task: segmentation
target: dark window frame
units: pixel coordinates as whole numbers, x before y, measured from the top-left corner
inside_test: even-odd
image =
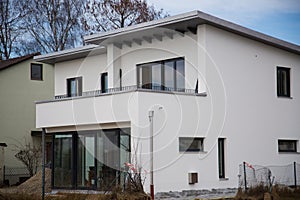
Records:
[[[31,63],[30,68],[30,76],[31,80],[34,80],[43,81],[43,64],[35,63]],[[40,71],[39,69],[38,76],[34,76],[34,67],[39,67]]]
[[[74,78],[69,78],[65,81],[67,81],[67,96],[70,97],[82,96],[82,77],[72,77]],[[75,95],[72,95],[71,90],[71,82],[73,81],[77,81],[77,91]]]
[[[290,73],[290,68],[277,66],[277,96],[280,97],[291,97],[291,89],[290,84],[291,86]],[[286,80],[284,80],[284,73],[286,73]],[[285,88],[286,85],[286,90]]]
[[[278,139],[278,152],[292,153],[296,153],[297,151],[298,140],[286,139]],[[289,143],[293,145],[294,145],[294,149],[281,149],[282,145],[285,145],[282,143]]]
[[[107,82],[106,84],[106,79],[108,83],[108,73],[109,72],[103,72],[105,73],[101,73],[100,78],[100,80],[101,84],[100,82],[101,93],[107,93],[108,91],[108,84]]]
[[[131,129],[129,128],[114,128],[112,129],[99,130],[79,131],[80,132],[74,131],[52,133],[52,155],[51,170],[52,168],[51,175],[51,187],[54,189],[97,189],[97,184],[96,182],[96,186],[79,186],[77,182],[77,173],[78,167],[77,169],[78,159],[78,141],[80,140],[79,135],[92,135],[95,139],[95,147],[94,151],[95,157],[95,164],[97,160],[97,155],[96,155],[98,151],[97,146],[97,135],[100,134],[106,134],[107,131],[115,131],[118,136],[118,147],[120,148],[121,143],[120,142],[120,137],[125,135],[129,137],[128,152],[131,152],[131,139],[130,141]],[[55,136],[59,136],[60,135],[69,135],[69,139],[70,137],[72,141],[71,158],[71,186],[59,186],[55,185],[54,179],[55,177],[56,163],[54,151],[55,151]],[[98,170],[96,164],[94,170],[95,176]],[[131,157],[129,157],[129,160],[131,160]],[[119,178],[120,178],[118,174],[117,176]],[[96,179],[96,176],[93,177]]]
[[[177,62],[179,61],[183,61],[184,67],[183,75],[185,78],[185,57],[176,57],[178,58],[173,58],[169,59],[161,60],[150,62],[137,64],[137,83],[138,87],[146,89],[154,89],[151,87],[155,87],[154,91],[159,89],[165,91],[177,91],[177,90],[181,91],[185,89],[185,82],[184,84],[184,88],[176,88],[178,87],[177,84]],[[151,66],[151,67],[154,65],[159,65],[157,64],[161,65],[161,82],[160,87],[154,86],[152,86],[152,83],[150,83],[146,86],[142,85],[142,81],[140,76],[141,68],[145,68]],[[165,78],[165,63],[169,63],[167,62],[174,62],[173,71],[173,82],[174,88],[170,88],[166,87]],[[152,78],[152,73],[150,78],[151,80]]]
[[[188,152],[204,152],[204,137],[179,137],[179,152],[183,153]],[[193,140],[190,144],[190,146],[186,148],[182,148],[181,142],[183,142],[185,140],[191,140],[192,138]],[[201,147],[199,148],[191,148],[192,142],[196,141],[194,140],[197,140],[201,142]]]

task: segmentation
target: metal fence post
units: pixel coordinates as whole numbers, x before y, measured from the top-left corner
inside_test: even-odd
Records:
[[[243,162],[244,176],[244,180],[245,190],[247,190],[247,186],[246,173],[246,162]]]
[[[294,162],[294,180],[295,190],[297,187],[297,179],[296,168],[296,164],[298,163]]]
[[[46,132],[44,127],[42,130],[42,200],[46,199],[45,198],[45,134]]]
[[[3,184],[7,183],[5,181],[5,165],[3,165]]]

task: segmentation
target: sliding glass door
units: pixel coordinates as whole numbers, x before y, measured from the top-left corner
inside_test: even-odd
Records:
[[[53,138],[54,142],[53,148],[54,152],[53,167],[53,186],[56,188],[83,188],[103,190],[107,191],[117,184],[121,184],[125,182],[122,176],[125,162],[130,162],[130,135],[125,132],[130,132],[130,129],[120,130],[122,129],[111,129],[109,130],[75,132],[71,132],[63,135],[55,134]]]

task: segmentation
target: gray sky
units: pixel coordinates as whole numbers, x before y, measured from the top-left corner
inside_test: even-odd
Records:
[[[175,15],[195,10],[198,10],[235,23],[272,36],[295,44],[300,45],[300,0],[147,0],[149,4],[153,4],[157,8],[162,8],[171,15]]]

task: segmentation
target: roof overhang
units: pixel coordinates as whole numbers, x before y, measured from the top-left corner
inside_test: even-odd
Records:
[[[169,17],[166,18],[148,22],[135,25],[106,32],[85,36],[84,37],[85,42],[88,44],[106,45],[108,43],[112,43],[116,44],[121,43],[129,44],[129,46],[131,42],[136,42],[138,43],[142,40],[146,40],[152,37],[152,38],[159,37],[163,35],[169,34],[175,31],[178,33],[183,33],[188,31],[193,32],[197,31],[197,25],[207,24],[230,32],[264,43],[293,53],[300,54],[300,46],[278,39],[256,31],[252,30],[230,22],[199,11],[193,11],[187,13]]]
[[[35,56],[34,59],[35,61],[40,62],[46,63],[48,64],[52,64],[64,61],[74,60],[75,59],[84,58],[88,56],[98,55],[101,54],[106,53],[106,49],[104,46],[100,46],[92,44],[91,44],[80,47],[66,50],[55,52],[43,55]]]

